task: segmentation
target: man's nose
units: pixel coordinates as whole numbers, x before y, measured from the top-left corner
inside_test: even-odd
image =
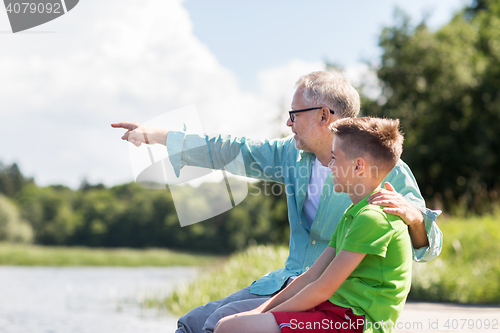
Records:
[[[293,124],[290,118],[290,116],[287,120],[286,124],[288,127],[292,127]]]

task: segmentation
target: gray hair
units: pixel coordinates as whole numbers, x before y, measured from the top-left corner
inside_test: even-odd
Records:
[[[313,104],[312,107],[317,106],[327,107],[335,111],[340,117],[345,118],[350,117],[354,118],[358,115],[360,108],[360,98],[358,92],[354,88],[348,79],[343,76],[340,72],[334,71],[316,71],[300,77],[296,84],[297,89],[304,89],[303,96],[306,101]]]

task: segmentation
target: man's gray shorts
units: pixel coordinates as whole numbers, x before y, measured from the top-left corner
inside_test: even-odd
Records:
[[[250,287],[246,287],[220,300],[214,301],[198,307],[192,310],[178,320],[178,328],[175,333],[212,333],[217,322],[222,318],[226,316],[253,309],[257,307],[269,299],[273,295],[267,295],[263,296],[251,294],[250,291]]]

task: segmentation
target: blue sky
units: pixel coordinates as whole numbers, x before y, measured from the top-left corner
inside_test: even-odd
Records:
[[[382,27],[393,24],[394,7],[399,6],[418,22],[424,12],[430,13],[429,25],[436,29],[450,19],[454,13],[467,2],[463,0],[302,1],[142,0],[81,0],[73,10],[52,21],[23,33],[11,34],[6,11],[0,10],[0,128],[4,140],[0,148],[0,161],[6,164],[17,162],[25,174],[34,178],[39,185],[62,184],[77,188],[84,177],[91,183],[118,184],[135,180],[129,154],[132,145],[120,140],[123,131],[111,128],[109,123],[121,121],[146,122],[167,112],[194,105],[204,132],[226,133],[254,138],[268,138],[282,134],[290,134],[285,122],[296,78],[311,71],[323,69],[325,60],[341,65],[353,82],[363,79],[376,84],[376,78],[362,65],[363,60],[376,61],[380,54],[377,44]]]
[[[238,81],[244,89],[255,90],[258,84],[256,73],[260,70],[278,67],[295,59],[312,62],[326,60],[342,66],[353,65],[361,61],[376,61],[380,55],[378,45],[378,38],[383,27],[394,23],[393,15],[396,7],[400,8],[411,16],[415,22],[419,22],[425,15],[429,15],[428,24],[435,29],[449,21],[454,13],[469,2],[458,0],[420,0],[416,1],[402,0],[362,0],[350,1],[316,0],[311,1],[283,0],[268,1],[264,0],[247,1],[201,0],[186,0],[184,6],[188,11],[194,27],[194,34],[208,47],[222,65],[232,70],[238,76]]]

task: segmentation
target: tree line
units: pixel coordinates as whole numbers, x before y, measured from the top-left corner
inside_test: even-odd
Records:
[[[0,164],[0,240],[32,242],[44,245],[84,246],[95,247],[124,247],[143,248],[158,247],[194,251],[208,251],[214,253],[227,253],[243,249],[249,244],[286,244],[289,236],[286,201],[284,191],[269,191],[265,182],[252,183],[247,198],[233,209],[205,221],[181,228],[169,189],[159,190],[144,189],[133,183],[125,184],[108,188],[101,184],[92,185],[84,180],[79,189],[75,190],[59,185],[39,187],[32,180],[24,177],[16,164],[5,166]],[[218,194],[212,190],[213,184],[205,183],[196,188],[186,186],[184,193],[186,200],[196,192],[198,197],[204,197],[203,193],[213,196]]]

